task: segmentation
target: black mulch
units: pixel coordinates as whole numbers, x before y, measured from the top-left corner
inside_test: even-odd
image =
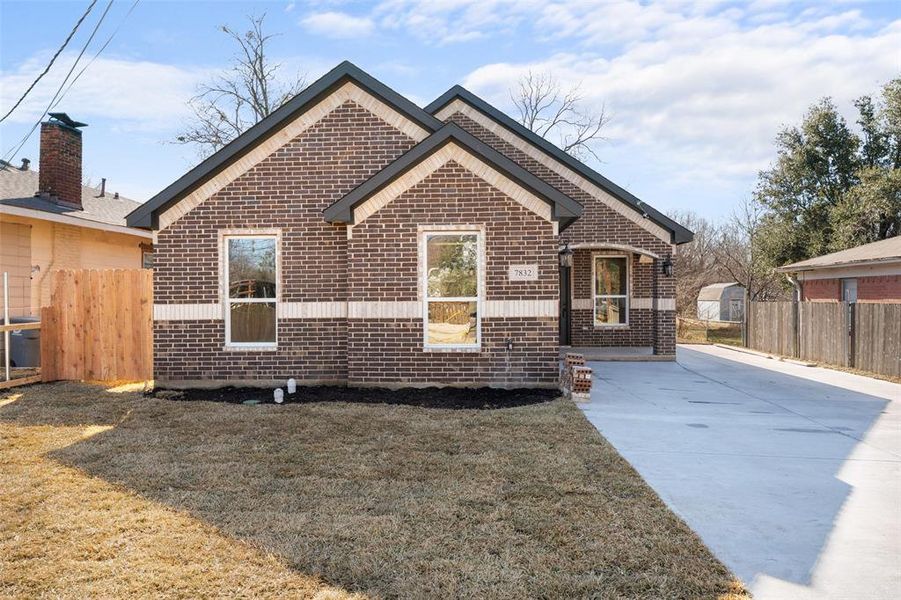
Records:
[[[553,389],[440,388],[436,387],[420,388],[405,388],[394,390],[379,388],[359,388],[335,386],[316,386],[306,387],[298,386],[295,394],[288,394],[284,387],[284,403],[344,402],[355,403],[407,405],[428,408],[455,409],[500,409],[548,402],[561,396],[560,391]],[[148,394],[158,398],[186,401],[208,401],[232,403],[243,403],[251,400],[274,405],[273,389],[245,387],[225,387],[216,389],[156,390]]]

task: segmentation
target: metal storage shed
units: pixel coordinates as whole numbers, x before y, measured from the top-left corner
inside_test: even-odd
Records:
[[[699,319],[712,321],[729,322],[741,322],[743,317],[745,288],[734,281],[728,283],[716,283],[701,288],[697,301],[697,314]]]

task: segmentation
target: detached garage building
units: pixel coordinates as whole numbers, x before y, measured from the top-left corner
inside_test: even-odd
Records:
[[[896,303],[901,302],[901,237],[897,236],[883,240],[780,267],[778,271],[794,275],[800,286],[802,301],[838,302],[873,302]]]

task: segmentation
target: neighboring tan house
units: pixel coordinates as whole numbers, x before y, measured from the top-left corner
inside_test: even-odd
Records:
[[[50,303],[50,273],[56,269],[105,268],[138,268],[149,266],[152,256],[151,234],[144,230],[127,227],[125,218],[139,203],[105,191],[105,179],[100,189],[82,185],[82,124],[73,121],[63,113],[51,113],[51,119],[41,125],[39,173],[29,169],[29,160],[23,159],[21,168],[0,162],[0,271],[9,273],[10,317],[38,316],[41,306]]]
[[[557,386],[560,346],[671,359],[675,354],[675,282],[671,261],[677,245],[691,240],[693,234],[462,88],[454,87],[424,110],[346,61],[129,215],[128,224],[154,231],[154,373],[160,385],[271,384],[292,377],[304,383],[398,386],[444,385]]]
[[[776,270],[794,276],[800,287],[800,300],[805,301],[816,301],[875,302],[896,303],[901,302],[901,235],[890,238],[783,266]]]
[[[744,314],[745,288],[736,282],[709,284],[700,289],[697,300],[697,313],[698,319],[722,322],[741,322]]]

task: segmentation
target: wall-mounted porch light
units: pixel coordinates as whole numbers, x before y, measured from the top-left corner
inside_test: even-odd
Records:
[[[673,270],[674,272],[673,263],[671,258],[667,256],[663,261],[661,266],[662,272],[665,276],[669,277],[673,276]]]
[[[564,247],[559,253],[559,259],[561,267],[571,267],[573,262],[573,251],[570,249],[568,241]]]

